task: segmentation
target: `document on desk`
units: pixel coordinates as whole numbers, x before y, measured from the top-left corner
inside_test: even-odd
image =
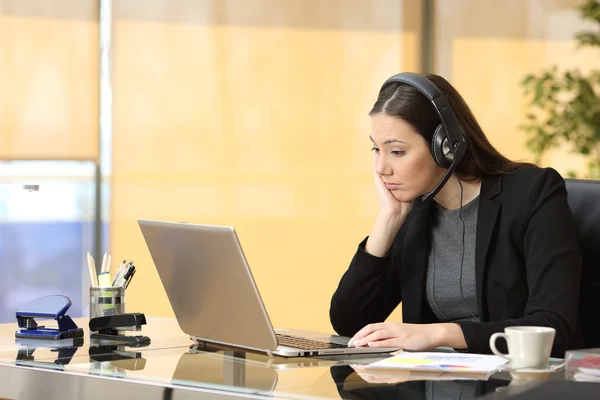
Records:
[[[463,353],[420,352],[407,352],[405,351],[394,356],[368,365],[367,368],[380,369],[387,369],[433,371],[470,373],[478,373],[487,374],[494,371],[507,362],[507,360],[498,356]]]

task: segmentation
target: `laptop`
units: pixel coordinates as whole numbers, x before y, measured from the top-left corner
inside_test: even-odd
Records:
[[[222,358],[233,357],[247,363],[277,370],[288,370],[300,368],[319,367],[328,367],[350,365],[370,364],[384,359],[389,357],[389,354],[381,353],[363,353],[359,355],[348,356],[343,354],[335,354],[322,357],[271,357],[265,353],[251,352],[245,352],[244,350],[218,345],[206,345],[200,346],[196,344],[189,345],[188,354],[215,355]]]
[[[341,354],[387,353],[399,350],[399,348],[348,347],[349,338],[310,331],[274,330],[233,227],[146,220],[140,219],[138,223],[179,325],[186,334],[199,345],[207,343],[238,348],[286,357],[301,357]]]

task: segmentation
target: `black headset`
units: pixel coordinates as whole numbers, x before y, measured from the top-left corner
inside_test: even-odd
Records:
[[[414,88],[424,95],[430,101],[439,117],[441,122],[435,129],[430,146],[433,158],[438,166],[447,169],[446,173],[432,191],[426,194],[422,198],[422,202],[436,195],[450,177],[459,163],[462,159],[467,149],[467,144],[464,137],[462,129],[451,106],[446,98],[435,84],[425,77],[416,73],[404,72],[395,75],[386,80],[381,89],[380,94],[386,86],[392,83],[400,83],[407,84]]]

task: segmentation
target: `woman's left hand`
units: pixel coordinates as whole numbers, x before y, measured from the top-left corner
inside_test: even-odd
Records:
[[[400,347],[407,350],[420,351],[431,350],[443,345],[444,339],[444,324],[413,324],[389,322],[385,322],[367,325],[354,335],[348,344],[358,347],[366,346],[373,347]]]

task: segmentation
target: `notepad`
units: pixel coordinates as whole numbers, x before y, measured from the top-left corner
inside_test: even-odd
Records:
[[[406,352],[406,351],[392,357],[369,364],[367,368],[382,369],[419,370],[426,370],[450,372],[477,373],[487,374],[494,371],[507,362],[507,360],[498,356],[463,353],[420,352]]]

